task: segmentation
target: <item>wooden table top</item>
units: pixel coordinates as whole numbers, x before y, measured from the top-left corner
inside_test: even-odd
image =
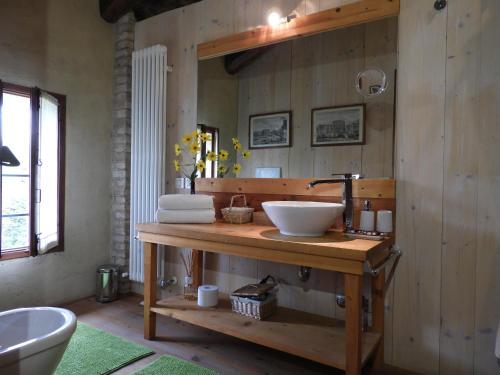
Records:
[[[246,224],[231,224],[223,222],[219,222],[212,224],[171,224],[151,223],[139,224],[135,227],[139,233],[139,239],[147,242],[148,240],[144,234],[150,234],[158,236],[175,237],[226,244],[252,247],[296,253],[306,255],[312,255],[331,258],[360,261],[370,260],[377,253],[390,247],[394,243],[393,238],[388,238],[381,240],[352,239],[345,236],[340,232],[330,231],[321,237],[294,237],[282,235],[276,227],[256,225],[252,223]]]

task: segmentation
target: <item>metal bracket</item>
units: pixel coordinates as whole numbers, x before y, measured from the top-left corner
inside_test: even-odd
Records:
[[[391,269],[385,282],[384,289],[384,293],[386,292],[394,276],[397,266],[402,255],[402,251],[396,246],[393,246],[390,250],[389,256],[386,258],[382,264],[375,268],[368,266],[368,272],[374,277],[378,276],[381,271],[386,267],[387,267],[390,262],[393,261]]]
[[[300,267],[298,271],[298,276],[299,280],[303,282],[307,282],[310,278],[311,272],[311,267],[301,266]]]

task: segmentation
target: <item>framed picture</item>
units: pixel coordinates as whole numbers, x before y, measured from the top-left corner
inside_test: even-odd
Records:
[[[290,110],[285,112],[281,112],[255,115],[250,116],[249,121],[249,148],[252,149],[277,148],[282,147],[291,147],[292,114]]]
[[[313,109],[311,116],[311,146],[315,147],[324,146],[347,145],[360,145],[365,144],[365,104],[358,104],[356,105],[342,106]]]

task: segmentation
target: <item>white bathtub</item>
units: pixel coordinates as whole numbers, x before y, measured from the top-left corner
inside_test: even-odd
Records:
[[[70,311],[65,309],[48,307],[37,307],[33,308],[21,308],[0,313],[0,375],[12,375],[48,375],[53,373],[60,361],[70,339],[76,328],[76,316]]]

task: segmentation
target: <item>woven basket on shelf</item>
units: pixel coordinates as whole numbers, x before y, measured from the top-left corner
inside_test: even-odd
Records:
[[[277,299],[275,293],[269,293],[266,299],[262,301],[257,301],[249,298],[234,296],[230,296],[231,303],[233,312],[237,313],[244,316],[251,317],[258,320],[263,320],[272,315],[276,311],[277,307]]]
[[[269,274],[257,284],[250,284],[236,290],[230,295],[230,298],[233,311],[239,314],[259,320],[263,320],[270,316],[276,311],[277,307],[276,287],[277,285],[275,278]],[[272,283],[268,283],[268,281],[272,281]]]
[[[231,198],[230,208],[228,207],[221,209],[222,214],[225,221],[232,224],[241,224],[250,222],[252,219],[252,214],[254,210],[253,208],[246,207],[247,205],[246,198],[244,194],[240,195],[236,195]],[[243,197],[244,201],[244,207],[233,207],[234,199],[236,198],[240,198]]]

